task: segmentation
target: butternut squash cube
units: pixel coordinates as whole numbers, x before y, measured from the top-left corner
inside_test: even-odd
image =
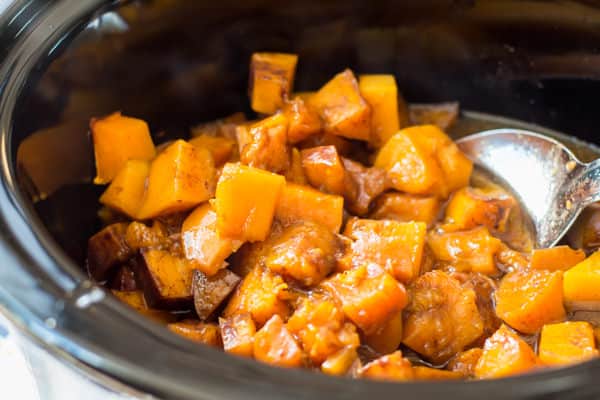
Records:
[[[346,171],[347,181],[344,195],[346,200],[347,208],[351,213],[360,216],[367,214],[372,200],[385,191],[388,187],[387,175],[385,171],[376,167],[366,167],[361,163],[342,157],[342,162]]]
[[[227,163],[224,167],[217,185],[215,201],[215,208],[217,216],[217,228],[221,236],[243,241],[262,241],[268,236],[279,198],[285,184],[285,177],[259,169],[238,164]]]
[[[112,290],[111,293],[121,301],[134,309],[141,314],[158,323],[166,324],[175,321],[176,315],[166,311],[149,308],[141,291],[124,291]]]
[[[280,367],[300,367],[304,362],[304,355],[298,343],[285,326],[283,321],[279,315],[274,315],[267,322],[256,334],[254,340],[253,353],[256,360]]]
[[[192,341],[216,347],[221,347],[221,341],[219,329],[217,325],[213,323],[207,323],[191,320],[184,320],[176,323],[172,323],[167,326],[169,330]]]
[[[230,160],[235,148],[236,144],[235,140],[224,137],[218,137],[202,134],[192,138],[188,143],[197,147],[204,148],[210,152],[213,158],[215,166],[219,166]]]
[[[533,269],[543,269],[553,271],[561,270],[565,271],[586,259],[584,251],[577,249],[575,250],[565,245],[550,248],[540,249],[533,249],[529,266]]]
[[[459,353],[450,360],[447,366],[449,370],[460,373],[463,377],[471,378],[475,377],[475,369],[478,362],[483,352],[483,348],[476,347]]]
[[[149,161],[155,157],[156,151],[150,135],[149,127],[144,120],[123,116],[119,111],[103,118],[91,120],[90,125],[94,147],[95,158],[97,174],[94,180],[94,184],[105,184],[110,182],[124,166],[127,161],[133,159]]]
[[[336,353],[327,358],[321,365],[321,371],[326,374],[331,375],[343,375],[347,373],[355,362],[358,360],[358,355],[356,349],[350,346],[344,348],[340,350]]]
[[[388,354],[393,352],[398,349],[402,341],[403,333],[403,329],[402,310],[389,319],[381,329],[373,334],[364,336],[364,343],[374,350],[381,354]]]
[[[287,182],[292,183],[303,185],[307,183],[306,179],[302,165],[302,160],[300,152],[297,148],[292,148],[291,153],[291,157],[290,164],[285,176]]]
[[[342,136],[351,139],[369,141],[370,137],[371,111],[368,104],[361,95],[358,84],[354,75],[348,68],[346,70],[338,74],[326,84],[314,95],[309,100],[309,105],[315,108],[320,115],[324,123],[324,129],[326,133]]]
[[[228,269],[222,269],[212,276],[208,276],[199,270],[193,270],[192,290],[194,301],[194,307],[197,315],[200,320],[204,321],[210,318],[225,300],[236,288],[241,278]]]
[[[184,221],[181,230],[181,237],[184,253],[187,258],[196,262],[198,269],[207,275],[212,276],[225,266],[225,259],[240,247],[243,242],[226,237],[222,237],[217,230],[217,215],[210,203],[205,203],[196,208]]]
[[[236,132],[239,147],[240,159],[241,163],[249,166],[266,170],[277,173],[283,173],[288,169],[290,158],[289,150],[287,146],[287,136],[288,122],[286,117],[282,114],[275,114],[275,115],[249,125],[241,125],[237,127]]]
[[[287,183],[284,188],[276,208],[275,215],[277,219],[285,225],[289,225],[304,221],[311,221],[323,225],[335,233],[339,232],[342,223],[344,199],[341,196],[326,194],[307,186]]]
[[[256,327],[250,313],[244,313],[240,314],[235,314],[226,318],[219,318],[219,323],[220,331],[223,343],[223,347],[226,352],[241,356],[252,357],[253,353],[254,336],[256,332]]]
[[[104,228],[95,234],[88,240],[87,255],[87,267],[89,275],[95,280],[99,282],[107,280],[112,274],[116,268],[125,263],[135,255],[135,250],[130,247],[126,240],[127,223],[114,223]]]
[[[149,174],[150,166],[149,161],[137,160],[129,160],[119,172],[99,199],[100,203],[104,205],[112,208],[128,216],[133,219],[136,219],[144,198],[146,184],[146,180]]]
[[[394,381],[409,381],[414,379],[415,375],[411,364],[409,360],[403,357],[401,351],[397,351],[391,354],[383,356],[367,364],[359,370],[359,376],[361,377],[379,380]]]
[[[377,199],[370,217],[373,219],[389,219],[401,222],[408,222],[412,221],[419,222],[424,222],[429,228],[437,219],[441,204],[438,198],[434,196],[420,196],[394,192],[390,192],[384,194]]]
[[[522,339],[505,325],[502,325],[492,336],[485,341],[483,352],[479,359],[475,368],[475,376],[478,378],[499,378],[524,373],[533,370],[536,366],[537,362],[537,358],[532,348]]]
[[[359,78],[359,88],[362,96],[370,106],[372,111],[371,124],[371,139],[375,147],[379,147],[385,143],[394,134],[400,129],[398,101],[398,91],[395,79],[393,75],[361,75]]]
[[[590,323],[583,321],[569,321],[561,323],[545,325],[542,329],[539,345],[539,358],[544,364],[551,365],[566,365],[588,360],[592,358],[598,357],[598,351],[596,346],[593,327]]]
[[[563,305],[563,282],[562,271],[531,270],[531,271],[513,271],[503,277],[498,288],[494,293],[496,308],[496,314],[505,322],[512,327],[522,332],[530,334],[536,333],[546,324],[565,320],[566,314]]]
[[[455,371],[450,371],[436,368],[432,368],[423,366],[413,366],[414,380],[427,381],[455,380],[465,377],[460,373]]]
[[[302,150],[301,154],[303,170],[308,181],[312,186],[320,190],[333,194],[344,195],[348,184],[348,180],[345,169],[339,156],[337,150],[333,145],[321,146]]]
[[[600,252],[595,252],[584,260],[568,270],[564,272],[564,290],[565,302],[569,308],[582,309],[590,308],[597,310],[598,302],[600,302],[600,273]]]
[[[147,219],[176,212],[188,210],[212,197],[215,185],[215,171],[213,159],[208,150],[195,147],[182,140],[177,140],[158,155],[151,165],[145,198],[138,214],[138,219]]]
[[[474,228],[480,226],[486,226],[490,231],[501,232],[505,232],[507,223],[511,210],[515,204],[514,199],[505,194],[493,193],[487,193],[480,189],[469,187],[465,187],[455,192],[447,206],[446,210],[445,223],[451,224],[460,230],[465,230]]]
[[[253,53],[250,65],[249,91],[251,100],[251,108],[256,112],[266,114],[270,114],[274,113],[283,106],[285,98],[292,92],[296,66],[298,60],[298,56],[294,54],[278,53]]]
[[[313,109],[300,97],[296,97],[284,105],[283,112],[289,122],[287,136],[288,142],[294,144],[300,142],[321,131],[322,124],[319,114]]]

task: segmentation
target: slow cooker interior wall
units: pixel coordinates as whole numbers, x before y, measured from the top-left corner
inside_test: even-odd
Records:
[[[77,127],[73,135],[86,136],[88,118],[117,110],[147,120],[158,142],[177,136],[185,135],[190,125],[241,110],[249,112],[246,92],[249,56],[252,52],[264,50],[297,52],[300,56],[296,85],[297,90],[314,90],[346,66],[360,73],[394,73],[406,100],[418,102],[459,100],[464,109],[488,112],[538,123],[595,142],[596,100],[600,87],[600,62],[597,55],[600,33],[593,22],[600,19],[600,9],[582,2],[560,3],[549,1],[431,1],[409,2],[373,1],[290,1],[211,2],[182,0],[177,2],[156,1],[132,3],[122,10],[122,19],[110,13],[103,15],[79,34],[77,40],[48,65],[23,93],[14,126],[13,149],[15,156],[21,141],[33,133],[69,121]],[[88,161],[80,183],[64,178],[67,184],[36,205],[39,215],[59,244],[79,263],[83,262],[86,239],[98,228],[97,197],[102,189],[83,182],[94,174],[91,148],[86,140],[73,140],[61,144]]]

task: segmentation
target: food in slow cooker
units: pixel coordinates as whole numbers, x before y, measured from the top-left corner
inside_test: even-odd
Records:
[[[99,201],[111,211],[102,230],[89,239],[87,266],[90,276],[110,288],[119,299],[178,334],[225,351],[281,367],[304,367],[329,374],[386,380],[430,380],[495,378],[580,362],[598,356],[594,313],[570,313],[579,310],[598,310],[600,298],[600,256],[565,246],[534,250],[517,202],[505,191],[473,173],[472,164],[445,132],[459,116],[457,103],[406,106],[392,75],[356,75],[350,70],[342,71],[317,91],[297,93],[292,89],[298,56],[278,53],[255,53],[251,59],[249,95],[256,117],[248,121],[242,113],[191,128],[191,138],[154,145],[146,122],[117,113],[90,121],[99,184],[109,184]],[[593,225],[582,223],[579,246],[591,253],[597,236]]]

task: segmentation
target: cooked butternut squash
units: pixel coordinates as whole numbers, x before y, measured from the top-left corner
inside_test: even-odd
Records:
[[[483,348],[476,347],[459,353],[450,360],[448,364],[448,369],[452,371],[460,373],[462,376],[471,378],[475,377],[475,369],[478,362],[483,352]]]
[[[398,349],[402,341],[403,331],[402,312],[398,312],[395,316],[392,316],[380,330],[370,335],[365,335],[364,340],[365,344],[380,354],[386,354],[391,353]]]
[[[358,216],[363,216],[368,213],[371,202],[388,188],[387,176],[385,171],[376,167],[366,167],[360,163],[351,160],[346,158],[341,158],[346,172],[347,180],[352,181],[346,183],[344,195],[347,202],[347,207],[349,211]]]
[[[371,110],[368,104],[361,95],[358,84],[354,75],[351,71],[347,69],[337,75],[320,89],[319,91],[309,98],[309,105],[317,110],[324,122],[324,132],[345,137],[351,139],[369,141],[371,134]]]
[[[590,323],[583,321],[569,321],[561,323],[546,325],[542,328],[539,345],[539,357],[542,362],[547,365],[566,365],[588,360],[598,356],[598,350],[596,346],[593,327]]]
[[[214,193],[216,174],[215,176],[214,162],[208,150],[195,147],[182,140],[177,140],[157,156],[155,160],[151,163],[146,193],[137,217],[139,219],[147,219],[175,212],[188,210],[212,197]]]
[[[236,132],[239,149],[241,163],[253,167],[258,168],[277,173],[283,173],[288,169],[290,160],[290,153],[286,142],[287,140],[288,121],[284,114],[279,113],[249,125],[242,125],[238,126]]]
[[[215,208],[217,215],[217,228],[221,236],[244,241],[257,241],[264,240],[268,235],[275,212],[276,206],[285,183],[285,177],[262,170],[237,164],[228,164],[224,166],[217,185],[215,200]]]
[[[331,145],[327,146],[321,146],[303,150],[301,152],[302,164],[304,172],[308,182],[314,187],[322,191],[333,194],[344,195],[347,191],[346,187],[349,183],[349,177],[346,176],[346,172],[341,160],[335,147]]]
[[[205,321],[211,317],[215,311],[233,291],[240,281],[240,277],[233,272],[227,269],[222,269],[212,276],[208,276],[199,270],[193,270],[192,290],[194,302],[194,307],[197,315],[200,320]]]
[[[475,377],[480,378],[499,378],[531,371],[535,368],[538,362],[535,353],[527,343],[505,325],[502,325],[495,334],[486,340],[482,353],[475,368]]]
[[[531,334],[537,333],[546,323],[559,322],[565,319],[566,315],[563,305],[563,279],[561,270],[553,272],[542,270],[532,270],[530,271],[517,271],[509,273],[503,277],[498,288],[495,293],[496,312],[499,317],[512,327],[522,332]]]
[[[197,147],[204,148],[210,152],[213,158],[215,166],[223,165],[226,162],[231,161],[231,156],[233,155],[236,144],[235,140],[225,137],[220,137],[210,136],[206,134],[202,134],[190,139],[189,144]]]
[[[597,310],[597,305],[600,300],[600,292],[598,289],[600,286],[600,252],[595,252],[584,260],[573,267],[564,272],[564,295],[566,304],[569,308],[580,309],[584,309],[590,307]]]
[[[125,223],[116,223],[108,226],[93,236],[88,240],[87,257],[87,267],[89,275],[94,279],[98,281],[104,281],[109,278],[118,266],[125,263],[135,255],[134,250],[128,244],[126,240],[126,233],[129,226]]]
[[[400,129],[398,99],[398,91],[395,79],[393,75],[385,75],[361,75],[359,78],[359,89],[362,96],[370,106],[372,111],[371,124],[372,134],[371,139],[375,147],[379,147],[383,144],[394,134]]]
[[[226,318],[219,318],[220,333],[222,338],[224,351],[241,356],[252,357],[253,355],[253,351],[254,337],[256,332],[256,328],[252,316],[248,313],[239,313]]]
[[[560,270],[565,271],[576,265],[585,259],[585,253],[581,250],[575,250],[570,248],[569,246],[564,245],[543,249],[534,249],[531,254],[531,259],[529,265],[531,269],[543,269],[553,271]]]
[[[300,367],[304,362],[304,355],[300,347],[294,338],[287,329],[279,315],[273,315],[261,329],[255,334],[254,341],[253,351],[255,359],[269,364],[281,367]]]
[[[464,376],[460,373],[455,371],[451,371],[433,368],[422,366],[413,366],[414,378],[416,380],[438,381],[443,380],[451,380],[462,379]]]
[[[290,165],[285,175],[286,181],[289,183],[293,183],[303,185],[307,183],[305,175],[303,170],[302,163],[302,158],[300,152],[297,148],[292,148],[291,153]]]
[[[359,374],[360,376],[378,380],[405,381],[414,379],[415,373],[409,360],[403,357],[401,351],[397,351],[391,354],[383,356],[367,364],[359,370]]]
[[[265,114],[272,114],[282,107],[287,96],[292,93],[296,66],[298,58],[296,54],[276,53],[253,53],[250,64],[250,86],[249,90],[251,101],[251,106],[254,111]]]
[[[111,293],[121,301],[134,309],[141,314],[156,322],[164,324],[175,321],[176,317],[174,314],[166,311],[149,308],[141,291],[123,291],[113,290]]]
[[[287,119],[288,123],[288,127],[287,138],[288,142],[294,144],[300,142],[321,131],[322,125],[319,114],[311,107],[307,103],[302,97],[298,96],[285,103],[283,108],[283,112]]]
[[[329,375],[342,375],[347,373],[351,369],[352,365],[358,361],[358,355],[356,349],[352,347],[345,347],[329,357],[321,364],[321,371]]]
[[[144,120],[123,116],[119,111],[103,118],[91,120],[90,125],[94,147],[96,167],[97,174],[94,183],[99,184],[109,183],[125,165],[128,160],[139,160],[150,161],[155,157],[156,151],[150,135],[149,127]]]
[[[190,320],[168,324],[170,325],[166,326],[173,332],[193,341],[217,347],[221,347],[221,340],[218,325],[211,323],[206,323]]]
[[[374,219],[389,219],[396,220],[400,222],[408,222],[412,221],[419,222],[424,222],[429,228],[437,219],[440,208],[440,202],[436,196],[420,196],[394,192],[388,192],[379,197],[376,201],[370,217]]]
[[[510,212],[515,203],[514,199],[502,193],[489,193],[477,188],[465,187],[455,192],[447,206],[445,216],[445,223],[454,225],[457,229],[466,230],[481,226],[487,227],[490,231],[503,232],[506,230],[506,226]]]
[[[146,179],[149,173],[149,162],[141,160],[129,160],[117,174],[108,187],[101,196],[99,202],[126,215],[131,218],[136,218],[142,204],[145,192]]]

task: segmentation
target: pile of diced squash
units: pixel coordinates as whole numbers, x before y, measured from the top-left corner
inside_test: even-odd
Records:
[[[315,92],[293,92],[297,55],[277,53],[254,53],[250,66],[250,101],[256,117],[250,120],[240,113],[192,128],[190,138],[154,145],[147,122],[117,113],[90,121],[97,171],[95,183],[108,185],[100,198],[105,227],[89,240],[87,267],[92,278],[108,287],[122,301],[186,338],[279,367],[304,367],[330,374],[396,381],[495,378],[584,361],[598,356],[596,320],[576,310],[597,311],[600,300],[600,252],[588,256],[567,246],[530,250],[517,202],[494,184],[471,186],[472,164],[445,132],[459,116],[456,103],[406,105],[392,75],[356,75],[347,68]]]

